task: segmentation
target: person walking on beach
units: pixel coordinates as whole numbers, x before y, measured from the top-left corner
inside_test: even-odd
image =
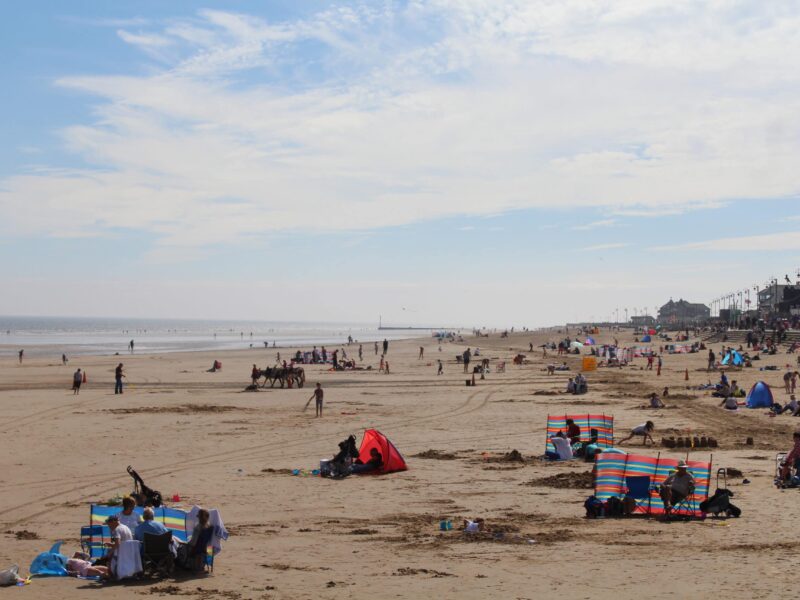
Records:
[[[471,356],[471,352],[470,348],[467,348],[464,352],[462,356],[464,365],[464,373],[468,373],[468,369],[470,361]]]
[[[79,367],[73,375],[73,395],[78,395],[80,390],[81,385],[82,383],[83,375]]]
[[[376,340],[374,343],[374,350],[376,357],[378,354],[379,348],[378,343]]]
[[[421,346],[419,348],[419,354],[418,359],[423,359],[424,353],[424,348],[425,347]]]
[[[134,351],[134,341],[132,338],[129,343],[129,350],[132,355]]]
[[[251,376],[251,380],[253,385],[257,386],[259,380],[261,375],[260,371],[255,363],[252,365]]]
[[[68,360],[66,356],[66,354],[62,353],[62,364],[66,366]]]
[[[438,362],[438,367],[437,376],[443,374],[443,364],[440,358],[437,362]]]
[[[320,383],[316,383],[315,389],[311,397],[308,401],[310,404],[311,400],[315,400],[315,414],[316,418],[322,417],[324,393]]]
[[[126,376],[123,370],[123,363],[119,363],[115,370],[115,394],[123,394],[123,386],[122,379],[127,377]]]
[[[359,362],[363,362],[363,345],[360,344],[358,350]]]
[[[389,344],[387,339],[385,338],[383,341],[383,353],[384,355],[388,354],[388,348]]]
[[[24,349],[20,349],[18,353],[19,359],[19,363],[22,364],[23,360],[24,353]]]
[[[707,371],[709,371],[715,368],[716,356],[712,349],[709,349],[708,360]]]

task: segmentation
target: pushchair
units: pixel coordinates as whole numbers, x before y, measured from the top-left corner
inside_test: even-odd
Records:
[[[126,468],[128,473],[134,480],[134,490],[130,495],[136,502],[138,506],[149,506],[157,508],[162,505],[162,496],[160,492],[149,488],[135,470],[130,465]]]

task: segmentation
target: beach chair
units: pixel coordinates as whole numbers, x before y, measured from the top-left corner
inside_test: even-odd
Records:
[[[105,543],[106,539],[111,539],[106,535],[104,535],[104,526],[100,525],[81,526],[80,537],[80,544],[83,552],[87,554],[91,560],[102,557],[105,553]]]
[[[665,512],[665,519],[668,520],[680,519],[688,521],[695,516],[696,508],[695,508],[698,504],[695,497],[695,491],[693,491],[684,498],[680,500],[672,506],[670,511]]]
[[[201,533],[197,542],[191,550],[186,556],[182,566],[193,572],[208,571],[213,572],[213,566],[214,558],[212,549],[210,547],[211,539],[214,531],[214,527],[208,527]]]
[[[171,550],[172,540],[172,532],[168,531],[161,535],[146,533],[144,534],[142,558],[144,573],[157,574],[162,577],[168,577],[174,572],[174,557]]]
[[[505,361],[502,361],[497,364],[496,368],[496,372],[498,373],[505,372],[505,365],[506,365]]]
[[[626,476],[626,483],[627,491],[625,497],[631,499],[635,502],[632,514],[638,510],[646,514],[649,512],[649,506],[652,490],[650,475],[636,475],[634,476]]]

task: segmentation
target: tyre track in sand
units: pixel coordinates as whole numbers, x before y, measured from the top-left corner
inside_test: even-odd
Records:
[[[162,477],[195,468],[199,465],[216,465],[261,456],[264,452],[279,451],[283,454],[286,449],[302,447],[308,444],[303,439],[295,442],[275,442],[259,444],[215,454],[214,458],[199,457],[175,463],[151,467],[147,467],[148,477]],[[59,499],[64,503],[84,502],[117,490],[118,482],[129,479],[119,474],[90,478],[79,485],[59,490],[37,499],[0,510],[0,517],[29,508],[42,506],[49,501]],[[423,423],[446,418],[457,418],[483,409],[497,390],[486,389],[472,392],[466,400],[454,408],[412,419],[406,419],[382,423],[381,427],[394,430],[417,426]],[[37,517],[53,511],[53,507],[46,507],[4,523],[4,527],[16,527]],[[325,436],[335,443],[351,433],[349,429]],[[90,493],[85,492],[87,488],[95,488],[114,482],[114,487],[103,489],[95,489]],[[77,498],[68,497],[77,492],[82,492]],[[483,395],[476,403],[472,401]]]

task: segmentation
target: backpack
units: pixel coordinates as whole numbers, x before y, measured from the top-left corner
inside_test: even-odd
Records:
[[[584,503],[584,507],[586,511],[586,518],[597,518],[603,516],[604,503],[593,495],[588,497]]]

